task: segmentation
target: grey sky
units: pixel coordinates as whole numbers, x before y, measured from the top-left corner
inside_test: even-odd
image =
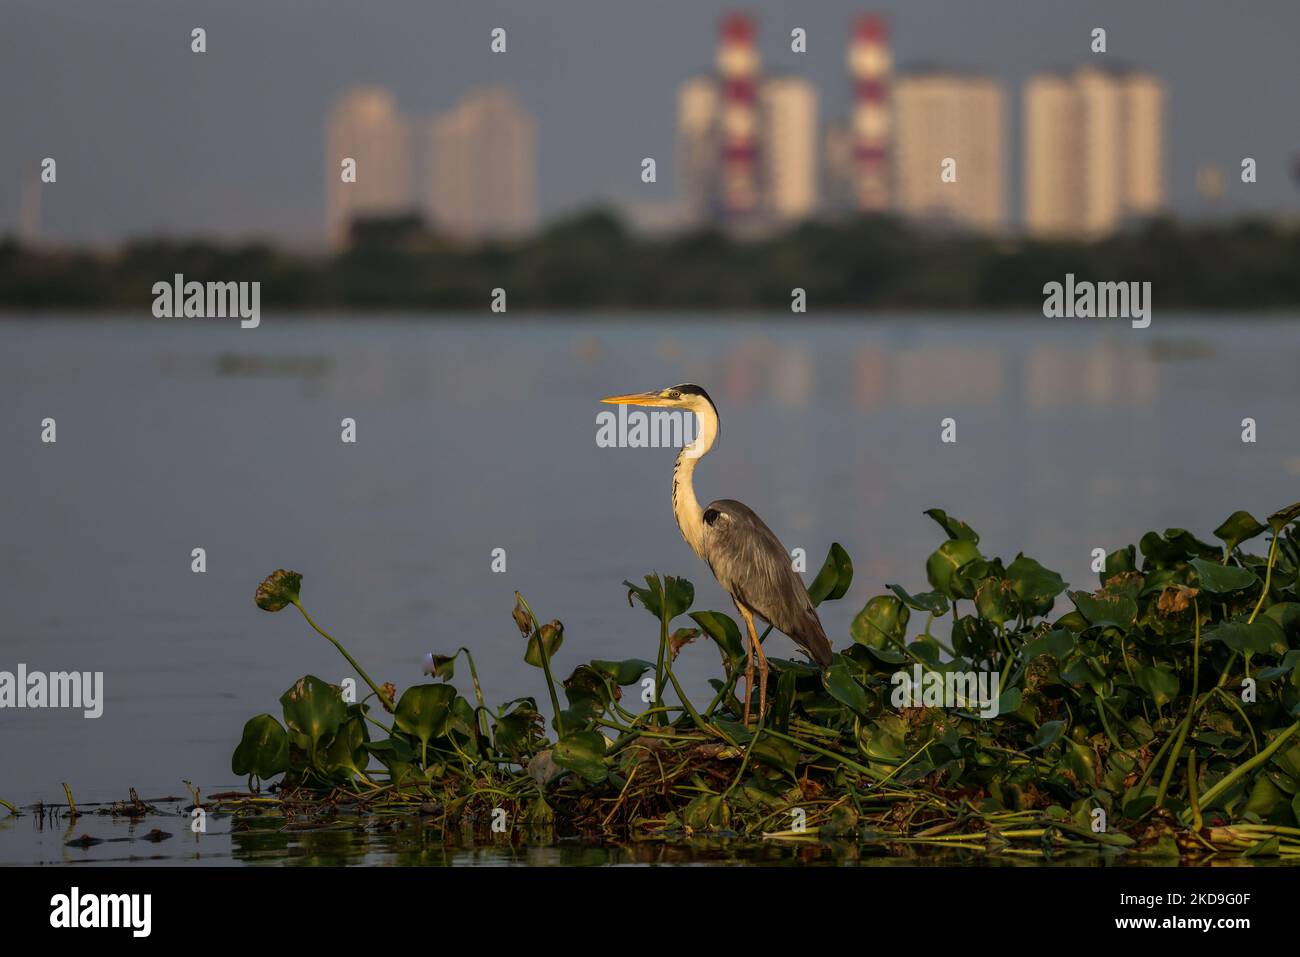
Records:
[[[23,163],[53,155],[59,162],[59,183],[44,193],[44,233],[51,239],[99,242],[146,234],[248,236],[317,241],[323,223],[323,122],[330,104],[348,86],[373,82],[392,88],[403,111],[422,115],[445,109],[472,86],[509,83],[539,119],[539,200],[545,217],[604,198],[651,202],[671,198],[675,91],[682,78],[712,66],[717,19],[724,10],[742,8],[757,14],[765,68],[808,76],[819,88],[823,120],[844,114],[850,97],[844,57],[850,22],[859,11],[878,10],[890,16],[896,62],[974,67],[1003,80],[1012,106],[1012,212],[1018,214],[1020,82],[1032,71],[1085,61],[1092,26],[1109,31],[1107,62],[1149,69],[1167,82],[1167,194],[1178,213],[1198,214],[1193,173],[1209,161],[1228,172],[1224,209],[1300,213],[1300,195],[1291,168],[1300,147],[1300,4],[1293,0],[1125,0],[1082,3],[1065,0],[913,0],[721,3],[710,0],[402,0],[221,2],[5,0],[0,17],[0,234],[12,231],[17,215],[18,173]],[[1259,183],[1243,186],[1234,173],[1245,154],[1259,160]],[[661,157],[660,183],[639,183],[639,159]],[[809,30],[809,53],[792,54],[787,36],[794,25]],[[198,25],[208,30],[209,53],[191,54],[188,31]],[[508,29],[509,53],[489,53],[489,29]]]

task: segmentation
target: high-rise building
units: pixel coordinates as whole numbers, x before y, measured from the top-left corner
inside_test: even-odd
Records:
[[[1134,73],[1127,76],[1124,82],[1125,123],[1124,178],[1127,212],[1136,215],[1152,215],[1163,205],[1163,110],[1164,86],[1152,75]]]
[[[764,80],[760,87],[763,212],[774,221],[798,220],[814,214],[818,201],[817,188],[817,97],[813,86],[805,80],[790,76]]]
[[[431,124],[424,204],[435,231],[464,239],[500,238],[520,235],[536,226],[536,123],[509,89],[494,87],[473,92],[462,99],[452,110],[435,118]]]
[[[1031,232],[1042,235],[1065,235],[1082,229],[1083,203],[1077,186],[1083,179],[1084,156],[1081,148],[1082,132],[1075,127],[1080,113],[1077,92],[1065,77],[1053,74],[1041,74],[1030,79],[1023,93],[1023,213],[1026,225]]]
[[[856,209],[869,212],[881,212],[889,206],[889,143],[891,134],[890,85],[892,58],[889,50],[887,25],[883,19],[874,15],[865,15],[856,22],[849,48],[848,65],[854,88],[854,107],[851,124],[852,138],[852,192]]]
[[[351,222],[358,217],[390,216],[410,211],[414,205],[411,184],[411,144],[408,124],[398,111],[390,92],[376,87],[352,89],[336,103],[327,121],[326,154],[327,235],[331,245],[340,246],[346,243]],[[355,161],[355,182],[344,182],[342,164],[347,158]]]
[[[719,110],[719,88],[714,77],[694,77],[679,88],[676,157],[677,190],[684,220],[690,225],[699,225],[710,220],[714,212],[714,201],[719,187],[720,145],[718,126]]]
[[[1090,65],[1071,75],[1038,74],[1024,88],[1024,222],[1030,234],[1052,237],[1096,238],[1114,231],[1127,215],[1150,215],[1159,209],[1163,198],[1163,87],[1156,78],[1144,74],[1102,70]]]
[[[1003,226],[1005,214],[1005,115],[1002,89],[996,81],[983,76],[951,71],[935,71],[904,74],[895,82],[893,104],[895,120],[894,151],[894,208],[910,218],[942,222],[978,230],[995,230]],[[956,177],[944,177],[946,162],[953,161],[947,170]]]

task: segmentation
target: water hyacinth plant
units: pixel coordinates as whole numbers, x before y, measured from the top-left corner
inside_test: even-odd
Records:
[[[231,762],[234,773],[262,781],[279,777],[273,793],[233,804],[240,815],[293,814],[305,807],[359,824],[368,816],[419,812],[453,834],[486,836],[503,811],[511,834],[545,840],[556,834],[671,839],[696,832],[851,842],[883,850],[916,845],[1034,857],[1088,849],[1110,854],[1300,856],[1300,543],[1295,534],[1299,503],[1260,521],[1239,510],[1214,530],[1214,544],[1174,527],[1108,554],[1096,588],[1071,590],[1059,574],[1022,554],[1009,561],[983,554],[977,532],[939,509],[927,511],[945,536],[926,563],[927,591],[890,584],[864,604],[826,672],[803,662],[773,658],[768,712],[747,726],[736,690],[747,657],[738,625],[727,613],[692,609],[695,589],[684,579],[649,574],[643,586],[625,582],[629,599],[656,619],[656,639],[645,659],[591,660],[557,683],[551,664],[566,635],[558,619],[542,625],[519,594],[513,612],[525,660],[541,672],[553,715],[549,728],[532,696],[488,708],[468,649],[426,659],[431,682],[396,691],[375,684],[339,643],[313,623],[300,602],[301,576],[281,569],[261,584],[256,603],[271,612],[294,604],[314,629],[335,644],[371,688],[366,700],[347,704],[338,688],[308,674],[281,696],[282,720],[265,713],[249,720]],[[898,671],[930,675],[973,673],[997,677],[996,707],[899,707],[894,695]],[[708,703],[690,701],[673,672],[679,654],[696,652],[712,643],[723,666]],[[843,597],[853,577],[850,556],[836,543],[808,590],[814,604]],[[472,674],[472,701],[452,684],[461,654]],[[1267,555],[1248,554],[1242,544],[1267,533]],[[391,714],[379,721],[370,698]]]

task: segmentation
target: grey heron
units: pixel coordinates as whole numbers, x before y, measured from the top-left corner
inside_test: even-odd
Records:
[[[790,555],[777,537],[753,510],[737,500],[719,499],[702,508],[695,495],[693,477],[697,463],[713,446],[719,433],[719,418],[715,405],[701,386],[683,383],[663,390],[611,396],[602,399],[603,403],[680,409],[692,412],[698,421],[698,435],[677,455],[672,486],[672,506],[678,527],[687,544],[708,566],[721,586],[728,592],[747,628],[749,649],[746,673],[745,722],[748,726],[755,661],[757,656],[759,674],[760,718],[766,713],[766,687],[768,666],[753,620],[755,614],[794,640],[823,669],[830,665],[832,649],[801,577],[794,571]]]

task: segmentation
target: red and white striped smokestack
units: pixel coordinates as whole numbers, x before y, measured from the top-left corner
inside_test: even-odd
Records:
[[[756,29],[753,19],[743,14],[734,13],[723,17],[717,63],[722,89],[721,129],[722,155],[722,203],[726,214],[744,214],[756,210],[759,199],[758,168],[759,155],[758,146],[759,131],[758,92],[760,61],[756,43]]]
[[[848,64],[854,88],[854,107],[852,121],[855,182],[854,186],[858,207],[865,211],[882,211],[889,205],[889,178],[888,171],[891,124],[888,86],[893,65],[888,44],[888,26],[881,16],[867,14],[856,20],[849,49]]]

